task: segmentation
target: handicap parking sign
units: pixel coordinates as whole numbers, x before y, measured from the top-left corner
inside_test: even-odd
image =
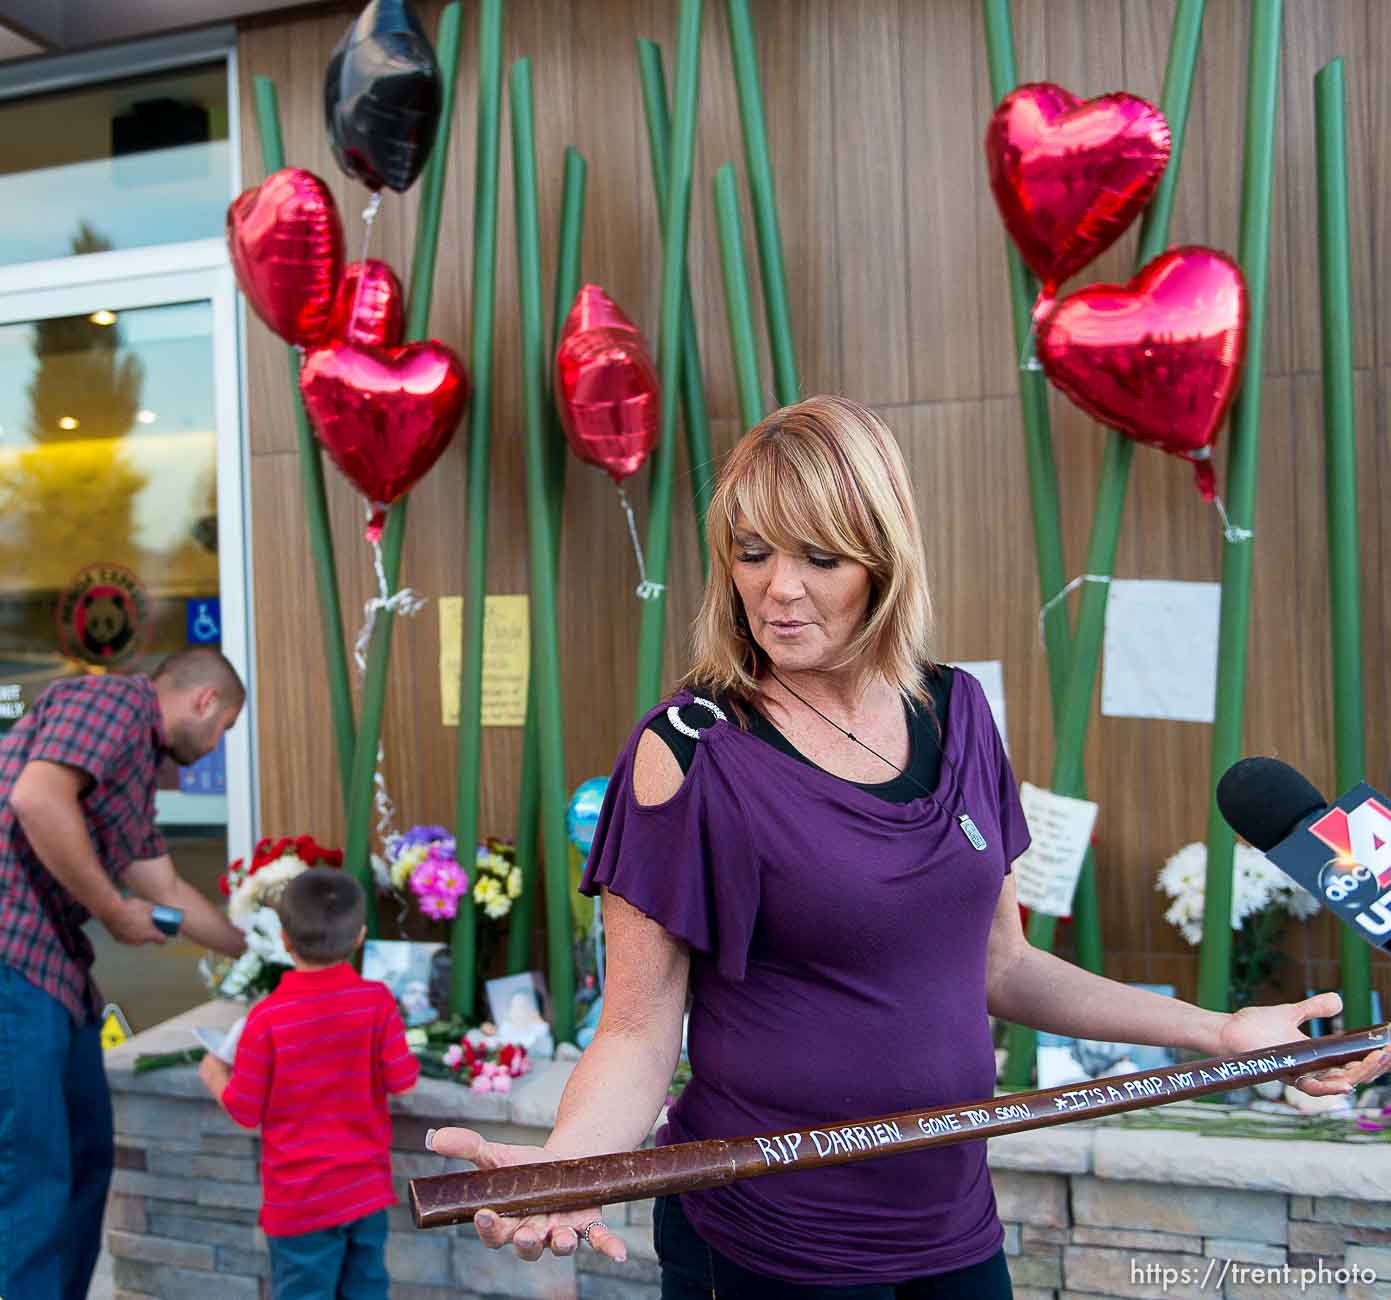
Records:
[[[215,597],[189,599],[186,608],[187,642],[192,645],[218,644],[221,638],[220,598]]]

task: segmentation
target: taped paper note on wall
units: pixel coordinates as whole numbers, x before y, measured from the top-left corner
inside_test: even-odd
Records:
[[[1214,721],[1221,586],[1215,583],[1118,579],[1111,584],[1105,624],[1101,706],[1102,715],[1202,722]]]
[[[460,680],[462,651],[461,627],[462,611],[462,596],[448,595],[438,597],[440,646],[439,659],[442,725],[458,726]]]
[[[525,595],[490,595],[485,598],[481,713],[483,726],[521,726],[525,724],[529,666],[529,598]],[[439,598],[441,711],[443,726],[458,726],[462,643],[462,596],[444,596]]]
[[[484,726],[525,726],[529,663],[529,597],[525,595],[490,596],[485,597],[484,650],[482,680],[482,721]]]
[[[1054,916],[1069,916],[1074,892],[1098,812],[1098,804],[1089,801],[1062,796],[1022,781],[1019,794],[1031,836],[1031,845],[1013,864],[1018,901],[1032,911]]]

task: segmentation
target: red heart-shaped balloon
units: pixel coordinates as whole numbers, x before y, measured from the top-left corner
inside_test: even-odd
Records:
[[[1211,448],[1239,384],[1244,357],[1247,321],[1246,285],[1240,269],[1226,254],[1193,245],[1172,249],[1147,264],[1127,285],[1097,284],[1062,299],[1040,320],[1036,341],[1037,352],[1047,377],[1079,407],[1122,434],[1196,461],[1200,491],[1208,498],[1212,491]]]
[[[388,505],[410,490],[438,459],[458,425],[470,390],[463,362],[446,346],[435,339],[394,348],[379,349],[338,342],[310,352],[300,372],[300,389],[317,437],[343,474],[373,503]]]
[[[301,168],[284,168],[268,176],[259,186],[246,190],[229,204],[225,233],[236,278],[253,309],[275,333],[298,346],[311,346],[330,338],[338,286],[343,272],[343,233],[337,208],[325,182]]]
[[[556,398],[567,439],[578,458],[605,469],[616,483],[636,471],[657,443],[659,418],[659,380],[648,349],[639,331],[600,286],[588,283],[581,288],[563,326],[556,358]]]
[[[400,344],[403,331],[403,292],[399,279],[387,263],[377,258],[347,265],[338,293],[332,331],[333,339],[373,347],[394,347]]]
[[[987,129],[985,145],[991,187],[1006,227],[1027,264],[1042,281],[1046,295],[1114,243],[1148,201],[1164,171],[1170,152],[1170,130],[1161,112],[1145,100],[1119,92],[1083,102],[1058,85],[1033,82],[1014,89],[996,107]]]

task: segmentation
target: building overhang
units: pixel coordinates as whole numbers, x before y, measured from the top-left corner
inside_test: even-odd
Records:
[[[64,53],[288,11],[323,8],[343,0],[118,0],[0,0],[0,62]]]

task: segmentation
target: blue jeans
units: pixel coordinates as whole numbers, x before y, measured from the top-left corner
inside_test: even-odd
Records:
[[[112,1109],[101,1050],[98,1024],[75,1025],[65,1007],[12,968],[0,964],[0,1294],[7,1300],[84,1300],[101,1245],[102,1220],[114,1159]]]
[[[679,1196],[666,1196],[654,1201],[654,1242],[661,1266],[661,1300],[1011,1300],[1013,1292],[1003,1249],[985,1261],[952,1272],[894,1284],[872,1284],[861,1286],[821,1286],[784,1282],[747,1270],[710,1248],[696,1232],[683,1212]]]
[[[384,1260],[388,1221],[385,1209],[341,1225],[302,1234],[266,1238],[269,1251],[273,1300],[388,1300],[388,1276]]]

